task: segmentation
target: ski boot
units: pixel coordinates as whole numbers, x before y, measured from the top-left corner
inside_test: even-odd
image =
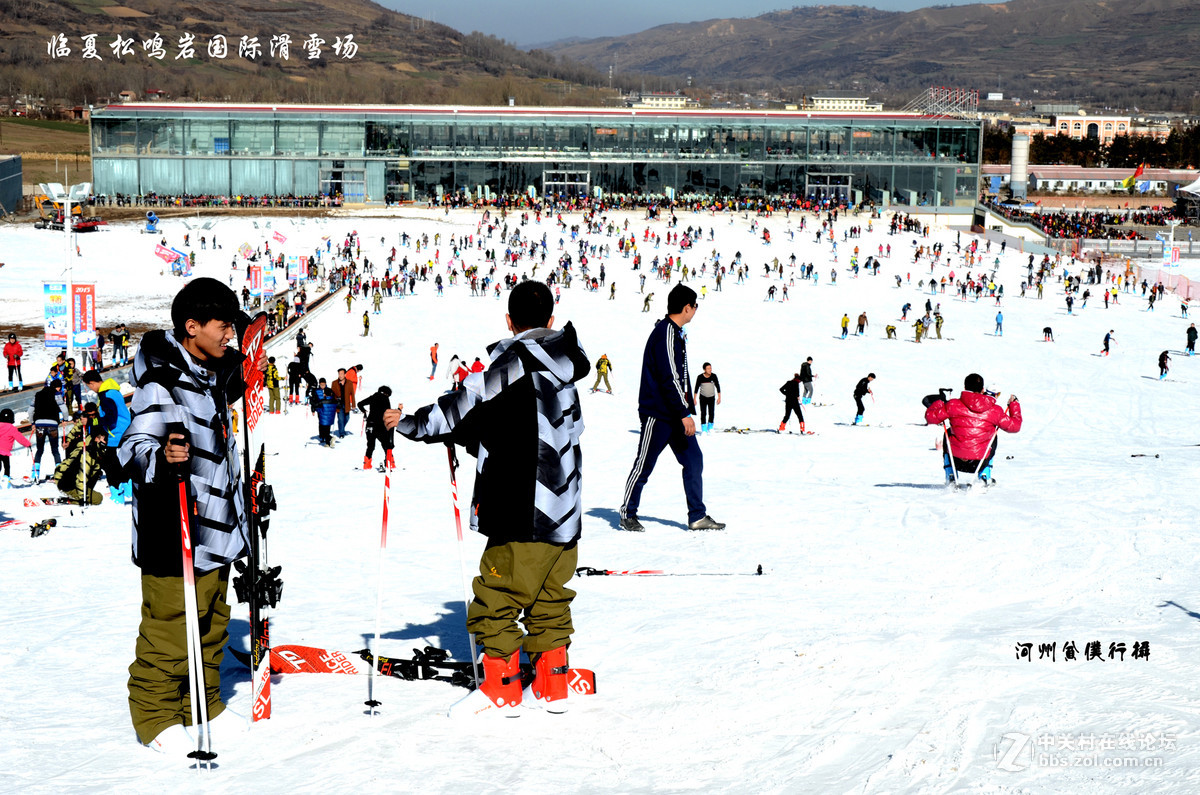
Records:
[[[386,469],[391,470],[395,470],[395,464],[392,450],[387,450],[385,453],[385,465]]]
[[[567,699],[569,693],[568,674],[567,645],[533,656],[534,672],[534,679],[523,691],[521,704],[526,707],[558,714],[566,712],[568,708]]]
[[[856,415],[854,422],[851,424],[856,425],[862,424],[861,423],[862,419],[862,415]]]
[[[493,657],[485,653],[481,658],[484,678],[477,689],[450,707],[449,715],[453,718],[471,718],[487,714],[503,714],[508,717],[517,717],[521,714],[515,709],[522,703],[522,691],[520,667],[520,650],[518,649],[507,658],[501,657]]]
[[[801,434],[805,434],[806,432],[805,423],[800,421],[799,426],[799,433]]]
[[[365,456],[363,463],[363,469],[368,470],[372,469],[372,461],[370,457]]]
[[[781,422],[779,426],[778,431],[779,433],[783,433],[786,429],[786,422]]]
[[[40,483],[40,463],[34,463],[32,466],[31,478],[34,484]]]

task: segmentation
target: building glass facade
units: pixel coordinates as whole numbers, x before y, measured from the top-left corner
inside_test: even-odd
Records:
[[[751,111],[343,106],[339,107],[132,104],[99,108],[90,115],[93,181],[98,194],[340,195],[348,202],[412,200],[464,191],[474,196],[510,193],[671,194],[841,196],[849,200],[970,207],[977,199],[981,156],[981,122],[941,116]]]

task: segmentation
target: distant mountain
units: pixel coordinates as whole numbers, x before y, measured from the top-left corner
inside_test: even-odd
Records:
[[[521,104],[597,104],[607,92],[608,76],[539,52],[529,53],[482,34],[463,34],[448,27],[387,9],[369,0],[224,0],[200,3],[195,0],[0,0],[0,100],[25,95],[90,103],[130,89],[143,99],[149,89],[162,90],[169,96],[239,101],[505,104],[511,95]],[[207,45],[218,34],[225,37],[231,50],[225,59],[209,57]],[[301,46],[313,33],[324,40],[322,58],[311,60]],[[354,59],[341,58],[331,47],[349,34],[358,48]],[[285,33],[292,37],[288,59],[270,51],[271,38]],[[260,52],[255,59],[238,57],[241,37],[256,37]],[[195,58],[178,60],[180,35],[195,36]],[[97,52],[103,60],[83,59],[83,35],[96,34]],[[143,42],[160,35],[166,55],[161,60],[149,57]],[[110,46],[118,36],[133,40],[130,53],[117,60]],[[52,58],[49,43],[65,34],[70,55]]]
[[[615,63],[617,72],[642,71],[680,80],[691,75],[696,82],[748,87],[772,85],[807,93],[836,89],[857,90],[897,104],[932,85],[975,88],[1048,101],[1075,101],[1095,107],[1107,105],[1193,110],[1200,81],[1200,3],[1187,0],[1012,0],[1008,2],[925,8],[909,12],[889,12],[857,6],[798,7],[746,19],[720,19],[655,27],[641,33],[551,46],[548,51],[605,70]]]

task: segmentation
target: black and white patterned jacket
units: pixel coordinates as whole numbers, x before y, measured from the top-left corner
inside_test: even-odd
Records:
[[[133,561],[147,574],[159,576],[182,576],[182,566],[177,477],[162,453],[169,434],[184,432],[190,445],[189,487],[197,512],[192,530],[196,569],[203,574],[244,556],[248,548],[248,529],[237,441],[230,429],[229,404],[241,398],[245,388],[241,372],[242,354],[229,348],[221,359],[203,364],[197,363],[168,331],[150,331],[143,337],[129,380],[136,387],[131,406],[132,420],[118,451],[119,460],[133,482]]]
[[[491,365],[483,372],[468,376],[459,390],[401,419],[396,430],[408,438],[432,443],[454,441],[477,457],[476,479],[472,500],[471,527],[494,541],[533,541],[568,544],[578,539],[581,531],[581,487],[582,469],[580,439],[583,428],[579,398],[574,383],[587,375],[591,367],[570,322],[562,330],[532,329],[490,346]]]

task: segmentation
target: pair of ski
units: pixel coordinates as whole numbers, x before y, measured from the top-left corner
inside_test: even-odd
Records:
[[[271,674],[319,674],[370,675],[373,667],[376,674],[409,681],[440,681],[471,690],[476,688],[473,663],[467,661],[451,660],[449,651],[431,646],[414,650],[411,658],[375,657],[368,648],[356,651],[343,651],[298,645],[281,645],[270,649]],[[567,672],[569,688],[576,694],[587,695],[595,692],[595,675],[590,669],[569,668]],[[528,684],[534,676],[534,666],[524,661],[521,666],[522,684]],[[230,648],[230,653],[237,659],[248,663],[251,657],[247,652]]]

